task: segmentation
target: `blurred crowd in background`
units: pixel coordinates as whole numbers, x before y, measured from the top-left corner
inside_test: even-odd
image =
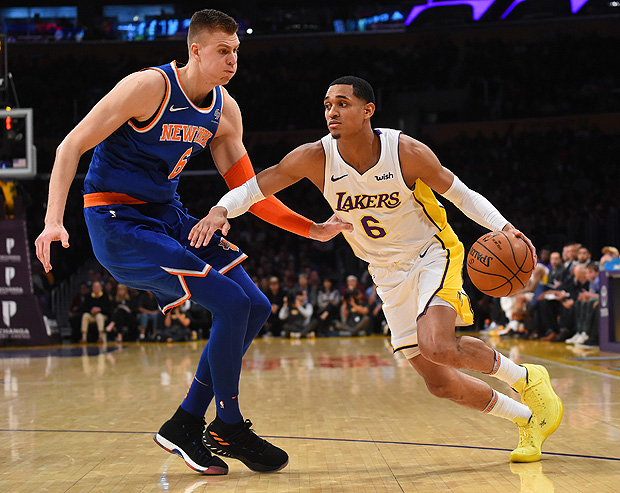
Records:
[[[619,172],[620,57],[617,50],[620,34],[617,18],[505,27],[436,27],[425,31],[379,32],[345,36],[305,34],[263,38],[243,35],[237,74],[226,88],[240,105],[244,120],[245,144],[257,170],[274,164],[298,144],[319,139],[326,131],[321,103],[328,83],[346,73],[361,76],[374,85],[378,109],[372,125],[399,128],[430,146],[442,162],[472,188],[484,195],[541,249],[561,252],[565,245],[579,243],[590,250],[594,261],[605,246],[620,245]],[[29,234],[32,242],[42,229],[49,176],[56,146],[89,109],[125,75],[142,68],[188,58],[183,38],[139,43],[9,44],[9,66],[21,106],[34,108],[39,177],[19,182],[19,192],[27,213]],[[264,332],[273,336],[383,333],[386,329],[373,294],[364,263],[355,258],[341,236],[324,245],[286,233],[248,214],[231,222],[230,239],[249,255],[245,268],[266,293],[276,278],[288,305],[309,303],[314,313],[300,330],[281,313],[283,298]],[[70,250],[53,249],[53,270],[48,277],[32,262],[42,297],[80,271],[88,289],[99,280],[111,301],[106,325],[88,337],[176,339],[167,333],[165,317],[145,324],[133,302],[131,310],[138,314],[124,333],[120,323],[110,326],[118,286],[93,264],[93,256],[81,211],[81,184],[91,153],[84,156],[69,197],[65,221],[70,236]],[[194,216],[202,217],[226,190],[224,180],[215,173],[208,151],[191,160],[180,180],[180,197]],[[319,222],[332,215],[318,190],[304,181],[277,195],[291,208]],[[342,313],[350,275],[360,283],[353,298],[367,305],[363,327],[347,325]],[[467,249],[485,231],[447,202],[448,218]],[[318,297],[327,279],[339,296],[326,324]],[[208,314],[193,313],[200,326],[180,329],[183,340],[207,336]],[[466,288],[476,302],[484,299],[466,279]],[[80,340],[84,330],[74,319],[72,338]],[[305,277],[310,287],[300,286],[300,277]],[[477,326],[482,330],[487,312]]]

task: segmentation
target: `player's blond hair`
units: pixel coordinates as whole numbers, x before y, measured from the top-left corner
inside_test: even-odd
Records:
[[[189,48],[199,35],[205,30],[211,32],[218,31],[222,31],[227,34],[231,35],[236,33],[238,29],[238,24],[232,17],[220,11],[212,9],[204,9],[194,13],[191,18],[187,38]]]

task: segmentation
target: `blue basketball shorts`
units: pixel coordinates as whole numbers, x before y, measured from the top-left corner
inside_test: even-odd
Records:
[[[165,204],[144,203],[131,205],[121,204],[85,207],[84,214],[95,256],[117,281],[133,288],[152,292],[164,313],[175,306],[181,304],[191,297],[184,280],[188,276],[205,277],[212,268],[223,274],[242,262],[247,257],[239,248],[218,235],[214,235],[206,247],[195,248],[191,246],[187,238],[191,229],[199,220],[187,214],[179,203]]]

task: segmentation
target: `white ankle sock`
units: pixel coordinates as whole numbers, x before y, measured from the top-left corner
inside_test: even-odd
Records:
[[[494,349],[495,355],[495,363],[493,369],[489,374],[510,385],[511,386],[521,378],[526,378],[527,373],[525,368],[515,363]]]
[[[525,405],[503,394],[493,390],[492,399],[482,413],[489,414],[513,421],[519,417],[529,419],[532,415],[531,410]]]

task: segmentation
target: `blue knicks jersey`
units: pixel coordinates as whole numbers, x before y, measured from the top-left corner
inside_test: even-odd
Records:
[[[210,143],[218,128],[223,106],[223,88],[217,85],[207,99],[212,98],[208,107],[200,108],[188,98],[181,85],[177,66],[174,62],[150,69],[159,71],[166,80],[166,91],[163,101],[154,116],[145,122],[129,120],[96,147],[85,180],[84,189],[85,193],[107,192],[122,193],[146,202],[166,203],[177,198],[178,177],[190,157],[202,152]]]

